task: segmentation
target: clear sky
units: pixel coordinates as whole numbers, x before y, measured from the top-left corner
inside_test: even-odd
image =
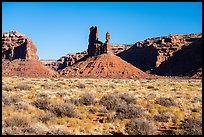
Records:
[[[83,51],[87,49],[88,45],[89,28],[92,26],[98,26],[99,34],[99,40],[105,43],[105,34],[108,30],[111,36],[110,42],[114,44],[133,44],[138,41],[153,37],[164,36],[171,34],[202,33],[202,2],[2,2],[2,32],[18,31],[24,34],[28,37],[31,38],[36,45],[38,50],[37,53],[40,59],[58,59],[62,56],[69,53],[74,53]]]

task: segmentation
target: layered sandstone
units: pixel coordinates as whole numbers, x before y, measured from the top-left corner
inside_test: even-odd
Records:
[[[25,35],[15,31],[11,31],[13,32],[8,32],[2,33],[2,75],[5,76],[14,76],[33,77],[47,77],[56,76],[57,74],[56,72],[49,68],[43,65],[38,59],[38,57],[36,53],[37,49],[35,45],[29,37],[28,39]]]
[[[202,46],[201,48],[202,42],[202,34],[175,34],[173,35],[153,38],[149,38],[143,41],[136,42],[134,46],[133,46],[127,50],[119,53],[117,55],[126,61],[137,67],[141,69],[141,70],[160,75],[171,76],[191,76],[190,71],[194,72],[195,70],[195,74],[197,68],[193,66],[201,66]],[[184,73],[184,71],[187,66],[189,71],[189,72],[185,71]],[[188,56],[192,58],[194,58],[194,60],[190,59],[187,59]],[[195,65],[190,65],[186,66],[186,64],[193,64]],[[176,66],[180,66],[180,69],[178,67],[176,70]],[[177,58],[172,61],[171,60],[173,59],[170,58]],[[179,62],[175,60],[183,60]],[[166,63],[168,62],[175,62],[173,63]],[[192,49],[190,50],[185,50],[187,49]],[[175,71],[179,69],[178,72]],[[181,69],[182,67],[185,69]],[[196,52],[199,51],[201,52]]]
[[[78,77],[97,78],[158,78],[157,76],[151,75],[146,73],[135,67],[113,54],[107,53],[108,54],[103,54],[96,56],[94,56],[90,57],[86,56],[80,61],[71,66],[67,67],[59,72],[61,76],[70,77]]]
[[[2,59],[7,59],[11,61],[17,59],[34,59],[38,60],[38,56],[36,55],[37,49],[36,47],[30,38],[26,38],[25,35],[15,31],[10,32],[2,33]]]

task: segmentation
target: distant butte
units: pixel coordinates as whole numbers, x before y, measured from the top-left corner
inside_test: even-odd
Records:
[[[60,71],[60,75],[67,77],[80,77],[101,78],[158,78],[158,76],[148,74],[128,63],[115,55],[111,52],[110,43],[110,35],[107,31],[106,35],[106,39],[105,43],[102,43],[102,42],[98,40],[98,29],[95,25],[95,27],[92,26],[90,29],[89,40],[88,51],[88,55],[83,57],[83,58],[71,66],[69,66]]]

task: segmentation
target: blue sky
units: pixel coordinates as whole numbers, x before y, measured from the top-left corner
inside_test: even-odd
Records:
[[[18,31],[24,34],[28,37],[31,38],[36,45],[38,50],[37,53],[40,59],[58,59],[62,56],[69,53],[74,53],[83,51],[87,49],[88,45],[89,28],[92,26],[98,26],[99,32],[99,40],[103,42],[105,41],[105,33],[110,31],[111,38],[110,42],[114,44],[133,44],[138,41],[153,37],[163,36],[171,34],[179,34],[198,33],[202,32],[202,2],[2,2],[2,32],[14,31]]]

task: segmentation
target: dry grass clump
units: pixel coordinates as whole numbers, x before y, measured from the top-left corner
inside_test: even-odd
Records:
[[[175,106],[176,106],[176,104],[174,100],[172,98],[160,97],[161,98],[157,98],[155,101],[155,104],[158,104],[166,107]]]
[[[202,117],[197,118],[191,117],[193,118],[189,118],[185,119],[183,124],[182,125],[182,129],[184,129],[184,134],[187,135],[202,135]]]
[[[6,84],[4,85],[2,85],[2,90],[9,91],[14,91],[15,90],[13,86]]]
[[[51,126],[49,129],[49,130],[46,135],[71,135],[71,134],[67,129],[66,127],[62,126]]]
[[[17,90],[31,90],[33,88],[30,86],[25,84],[21,84],[19,85],[18,85],[14,87],[16,91]]]
[[[29,104],[27,102],[23,101],[20,101],[14,104],[14,105],[16,109],[16,110],[20,111],[24,111],[29,109]]]
[[[94,96],[89,93],[85,93],[81,95],[79,99],[79,104],[87,105],[91,105],[95,104],[95,100]]]
[[[5,126],[10,127],[15,127],[13,126],[20,127],[24,127],[28,126],[31,121],[30,120],[26,115],[18,114],[14,114],[6,118],[4,122],[5,122]]]
[[[22,135],[25,133],[22,132],[22,128],[21,127],[17,127],[13,126],[15,127],[3,127],[2,130],[2,135]]]
[[[61,88],[61,85],[52,83],[47,82],[49,83],[45,83],[41,84],[41,88],[45,90],[47,90],[52,89],[50,90],[54,89],[58,89]]]
[[[12,95],[10,96],[7,94],[3,94],[2,99],[2,103],[3,101],[4,105],[11,105],[16,103],[20,101],[20,96],[16,95]]]
[[[125,131],[130,135],[152,135],[156,134],[156,128],[153,122],[153,121],[141,118],[137,118],[135,119],[131,119],[130,122],[125,125]]]
[[[58,117],[64,117],[62,116],[73,117],[79,117],[79,114],[76,108],[74,107],[76,106],[70,103],[63,103],[57,102],[55,103],[54,103],[50,105],[49,106],[49,110],[53,113]]]
[[[33,123],[35,124],[31,124],[26,127],[22,129],[22,132],[24,132],[24,134],[29,135],[46,135],[48,131],[48,129],[44,124],[40,123]]]

